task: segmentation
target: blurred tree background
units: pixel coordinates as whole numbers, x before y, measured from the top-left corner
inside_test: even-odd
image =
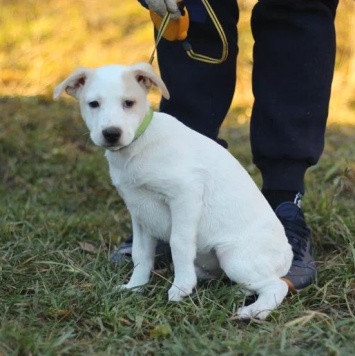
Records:
[[[147,61],[153,49],[152,26],[148,13],[137,1],[59,0],[0,0],[0,96],[34,96],[41,95],[50,96],[55,85],[78,66],[95,67],[110,63],[129,64],[140,61]],[[337,122],[355,124],[354,112],[355,106],[355,2],[351,0],[340,0],[336,24],[338,49],[330,112],[330,122]],[[248,120],[250,115],[253,99],[251,89],[252,51],[253,42],[250,30],[250,13],[255,1],[247,0],[240,0],[239,42],[240,52],[238,60],[238,81],[236,93],[232,108],[239,108],[234,115],[230,115],[225,124],[230,125]],[[158,102],[158,95],[153,96],[153,102]]]

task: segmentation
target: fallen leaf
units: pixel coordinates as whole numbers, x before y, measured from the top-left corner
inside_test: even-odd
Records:
[[[79,245],[82,250],[87,252],[94,253],[96,252],[96,246],[90,243],[86,242],[79,242]]]

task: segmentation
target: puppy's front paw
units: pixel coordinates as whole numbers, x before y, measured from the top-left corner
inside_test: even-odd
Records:
[[[192,292],[192,288],[187,288],[189,289],[179,287],[174,285],[169,289],[168,294],[169,301],[173,301],[176,302],[180,301],[185,297],[191,294]]]
[[[254,319],[265,320],[269,314],[270,314],[271,310],[263,310],[260,308],[254,306],[253,304],[238,309],[237,314],[238,318],[242,320],[247,320]]]

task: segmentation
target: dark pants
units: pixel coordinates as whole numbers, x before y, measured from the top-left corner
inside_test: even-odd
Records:
[[[336,52],[334,21],[338,0],[260,0],[255,6],[251,15],[251,26],[255,41],[253,57],[254,61],[252,83],[255,100],[252,111],[250,137],[254,164],[260,169],[263,179],[263,189],[298,191],[304,193],[304,176],[307,168],[317,163],[324,146],[324,138]],[[229,55],[227,61],[222,64],[207,64],[188,58],[180,42],[161,41],[158,47],[158,58],[161,74],[171,94],[171,100],[162,99],[160,110],[173,115],[188,126],[213,139],[217,138],[219,129],[229,109],[235,88],[236,80],[237,32],[236,28],[239,11],[235,0],[211,0],[210,2],[227,36],[229,45]],[[207,16],[200,16],[197,22],[191,21],[188,36],[195,52],[219,58],[221,51],[221,42],[214,27]],[[189,0],[185,2],[189,9]],[[190,3],[197,4],[195,0]]]

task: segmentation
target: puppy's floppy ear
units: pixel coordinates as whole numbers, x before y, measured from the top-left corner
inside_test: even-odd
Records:
[[[148,63],[142,62],[131,66],[130,68],[133,72],[137,81],[141,85],[146,89],[150,89],[148,88],[152,85],[157,86],[161,90],[162,94],[166,99],[170,99],[170,95],[167,88],[165,84],[159,76],[154,72],[153,67]]]
[[[84,67],[80,67],[72,73],[61,83],[54,89],[53,98],[56,101],[65,90],[68,94],[78,99],[78,96],[92,70]]]

